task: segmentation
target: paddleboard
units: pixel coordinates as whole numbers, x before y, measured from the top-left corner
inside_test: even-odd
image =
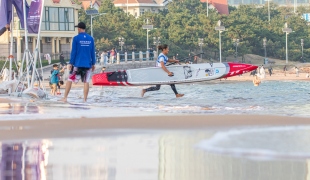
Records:
[[[93,75],[92,79],[93,85],[104,86],[133,86],[156,85],[174,84],[189,83],[207,81],[234,76],[249,72],[253,70],[257,69],[257,66],[249,64],[237,63],[214,63],[192,64],[177,65],[171,66],[167,66],[167,69],[175,75],[170,76],[160,67],[154,67],[134,69],[125,70],[114,72],[106,72]]]

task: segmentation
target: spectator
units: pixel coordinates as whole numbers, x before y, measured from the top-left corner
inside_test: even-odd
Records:
[[[9,71],[7,67],[5,67],[2,73],[2,80],[5,81],[9,81]]]
[[[299,77],[299,69],[295,66],[296,77]]]
[[[51,95],[56,95],[57,86],[59,82],[59,73],[58,66],[59,65],[55,64],[54,63],[53,68],[51,75],[50,82],[51,91]]]
[[[194,59],[193,64],[197,64],[198,62],[198,57],[196,56],[194,56]]]
[[[62,52],[60,55],[60,63],[62,66],[66,66],[67,64],[64,59],[64,56]]]
[[[287,69],[286,64],[283,69],[284,74],[286,77],[286,73]]]
[[[115,48],[113,48],[112,50],[111,48],[110,55],[110,64],[113,64],[114,62],[114,61],[116,54]]]
[[[103,65],[104,63],[105,50],[104,52],[103,50],[100,56],[100,65]]]
[[[50,53],[49,55],[48,53],[44,55],[45,58],[48,62],[48,64],[51,64],[51,58]]]
[[[270,75],[271,76],[273,69],[271,66],[269,66],[268,71]]]
[[[96,58],[95,55],[95,45],[93,37],[92,37],[85,32],[86,27],[85,23],[81,22],[76,26],[78,28],[78,32],[79,34],[73,38],[71,55],[70,62],[68,66],[69,71],[70,69],[70,74],[68,79],[66,83],[66,86],[64,96],[61,101],[66,102],[67,102],[67,98],[70,91],[71,90],[72,82],[76,83],[81,79],[84,84],[83,92],[84,96],[83,102],[86,102],[89,90],[89,84],[91,76],[91,71],[92,73],[95,69]]]

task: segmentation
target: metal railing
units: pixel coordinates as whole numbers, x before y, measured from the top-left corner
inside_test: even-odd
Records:
[[[114,63],[119,64],[122,62],[122,63],[133,62],[131,63],[138,62],[149,61],[153,61],[158,58],[157,57],[158,55],[156,51],[149,52],[149,51],[144,52],[140,51],[138,52],[120,52],[116,54],[116,58],[114,59]],[[108,64],[111,64],[111,57],[107,57],[108,59]],[[99,57],[100,59],[105,57]],[[100,60],[99,61],[100,63]]]

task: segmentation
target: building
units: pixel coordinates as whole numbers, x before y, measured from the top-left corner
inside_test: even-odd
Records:
[[[134,15],[132,16],[138,17],[146,12],[151,12],[156,13],[160,10],[164,9],[166,6],[170,1],[171,0],[114,0],[114,3],[115,7],[118,7],[122,9],[129,14]]]
[[[78,34],[77,29],[73,27],[77,24],[78,20],[78,11],[81,7],[72,0],[49,0],[44,2],[44,7],[41,27],[40,42],[39,48],[41,57],[45,54],[49,53],[52,57],[52,59],[59,59],[59,54],[63,52],[68,54],[71,50],[71,43],[74,36]],[[25,39],[24,30],[20,28],[20,22],[17,16],[18,15],[14,15],[14,21],[13,38],[14,36],[13,54],[14,58],[18,61],[22,60],[25,49]],[[0,56],[4,57],[9,57],[10,41],[10,33],[6,31],[0,38]],[[36,44],[37,34],[28,34],[28,48],[31,53],[35,50]],[[30,4],[32,0],[26,0]]]
[[[233,6],[243,5],[248,4],[263,5],[269,2],[267,1],[269,0],[228,0],[228,4],[232,6]],[[272,0],[271,3],[277,4],[281,6],[283,5],[288,6],[294,6],[294,1],[280,0]],[[310,3],[306,0],[299,0],[297,1],[296,2],[296,6],[308,6],[309,4]]]
[[[215,8],[220,14],[224,14],[228,15],[229,13],[228,7],[228,3],[227,0],[199,0],[204,3],[208,2],[209,4],[209,9],[213,9]]]
[[[138,17],[146,12],[151,12],[156,13],[160,10],[164,9],[168,3],[172,1],[173,0],[114,0],[114,5],[124,10],[124,12],[127,12],[132,15],[136,17]],[[201,2],[209,2],[209,8],[211,9],[215,9],[221,14],[229,14],[227,0],[201,0]]]
[[[92,7],[94,9],[99,10],[99,8],[101,4],[101,2],[97,0],[92,0],[86,1],[88,0],[83,0],[81,6],[82,4],[82,8],[85,10],[87,10],[87,9]]]

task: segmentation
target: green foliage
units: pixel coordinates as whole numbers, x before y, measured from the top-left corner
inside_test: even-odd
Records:
[[[107,50],[113,47],[120,49],[118,40],[119,36],[125,38],[125,49],[131,50],[134,44],[136,49],[146,51],[147,37],[147,30],[141,28],[146,24],[146,19],[149,19],[150,24],[153,24],[155,29],[149,31],[149,47],[156,48],[153,42],[153,37],[161,37],[161,43],[167,43],[170,47],[170,56],[177,54],[186,57],[190,53],[200,52],[200,48],[198,45],[198,38],[204,38],[204,44],[202,48],[205,53],[205,58],[219,59],[219,32],[214,29],[219,19],[221,20],[226,29],[221,35],[222,54],[223,58],[235,54],[235,47],[233,43],[233,39],[239,39],[238,52],[238,56],[243,56],[249,53],[264,56],[263,38],[267,39],[266,53],[268,57],[285,59],[285,50],[286,36],[282,29],[286,21],[289,27],[295,32],[288,34],[289,60],[299,60],[301,55],[300,39],[304,39],[304,57],[307,57],[310,45],[309,37],[310,31],[306,21],[301,18],[302,14],[310,11],[309,6],[302,6],[297,8],[297,14],[292,13],[294,7],[281,7],[273,3],[269,3],[270,15],[270,23],[268,16],[268,8],[267,4],[262,6],[254,5],[240,5],[238,8],[229,6],[230,15],[219,15],[215,10],[209,9],[208,16],[206,3],[201,3],[200,0],[175,0],[168,4],[167,8],[157,13],[146,12],[137,18],[132,15],[128,15],[122,9],[115,7],[111,0],[103,0],[99,12],[107,14],[96,17],[93,17],[93,35],[95,39],[97,49],[102,50]],[[90,27],[90,17],[86,15],[84,11],[80,9],[79,14],[79,20],[84,22]],[[90,34],[90,28],[86,31]]]

